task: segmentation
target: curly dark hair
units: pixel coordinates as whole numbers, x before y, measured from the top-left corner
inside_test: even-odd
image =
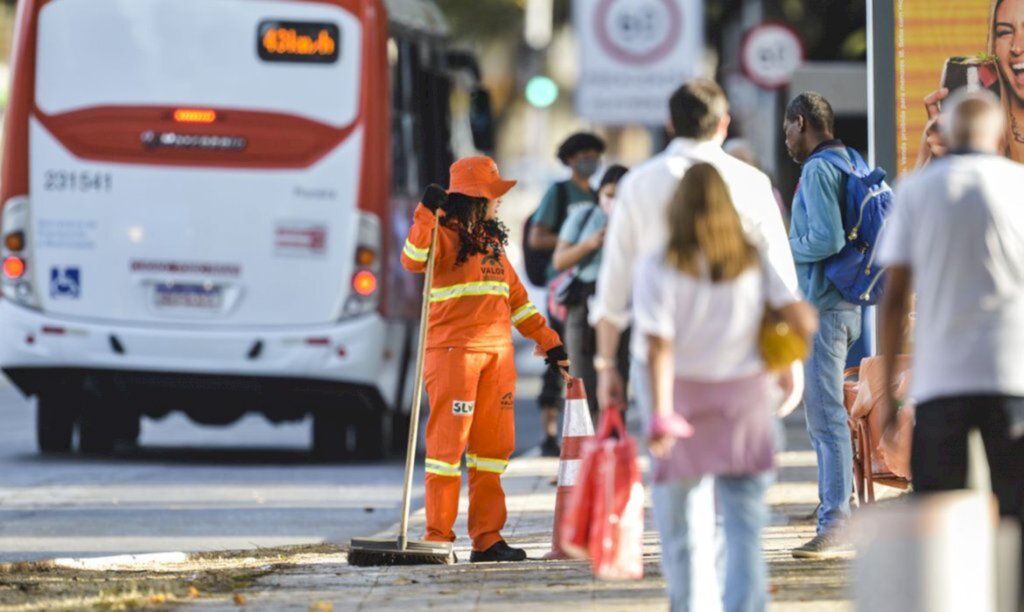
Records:
[[[487,198],[473,197],[458,193],[449,193],[443,208],[445,213],[442,224],[458,233],[460,241],[459,252],[456,259],[456,266],[461,266],[473,255],[491,252],[496,256],[503,252],[508,243],[508,228],[498,219],[488,220],[484,219],[488,202]]]

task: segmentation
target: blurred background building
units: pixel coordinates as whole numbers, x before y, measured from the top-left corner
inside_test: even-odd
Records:
[[[867,146],[866,35],[864,3],[845,0],[706,0],[694,2],[676,0],[676,6],[703,11],[701,53],[691,58],[695,74],[714,78],[724,85],[732,101],[734,122],[730,133],[751,143],[759,165],[775,178],[787,203],[795,186],[798,169],[787,157],[781,138],[782,113],[787,100],[800,90],[817,89],[836,105],[839,136],[862,151]],[[662,125],[638,123],[599,123],[580,116],[576,102],[581,84],[579,41],[588,34],[577,13],[611,4],[629,5],[638,14],[663,10],[665,3],[652,0],[612,3],[596,0],[438,0],[451,25],[453,37],[481,57],[485,83],[491,91],[498,130],[498,157],[524,183],[517,196],[524,205],[507,208],[510,225],[518,225],[515,213],[529,214],[547,183],[565,175],[553,153],[561,139],[579,129],[593,130],[608,140],[607,161],[634,165],[662,147],[666,139]],[[780,24],[793,32],[804,50],[799,62],[786,68],[793,72],[771,83],[757,83],[743,66],[744,39],[762,24]]]

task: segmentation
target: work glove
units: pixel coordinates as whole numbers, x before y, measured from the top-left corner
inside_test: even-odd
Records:
[[[438,209],[443,208],[447,201],[447,193],[440,185],[434,184],[430,184],[426,188],[420,200],[427,208],[436,213]]]
[[[558,366],[560,362],[568,361],[568,355],[564,346],[565,345],[559,345],[554,347],[546,352],[546,356],[545,363],[550,366]]]

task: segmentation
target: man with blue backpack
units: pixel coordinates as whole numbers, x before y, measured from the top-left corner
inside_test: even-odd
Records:
[[[818,510],[817,535],[792,553],[795,558],[824,559],[848,555],[851,549],[842,532],[850,513],[850,498],[853,488],[853,456],[843,396],[844,372],[849,352],[862,332],[862,307],[878,302],[882,289],[883,272],[874,262],[875,243],[893,198],[882,170],[871,170],[856,151],[834,137],[834,114],[827,99],[809,91],[796,97],[787,107],[784,124],[785,143],[791,157],[803,167],[794,200],[789,238],[802,292],[819,311],[820,325],[806,367],[804,405],[809,436],[817,457],[820,506]]]

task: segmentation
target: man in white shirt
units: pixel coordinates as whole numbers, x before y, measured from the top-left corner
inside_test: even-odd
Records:
[[[887,376],[894,381],[896,356],[906,324],[911,292],[917,293],[911,395],[917,403],[911,458],[915,494],[965,488],[967,476],[967,436],[970,429],[979,428],[984,440],[993,486],[1002,515],[1024,520],[1024,203],[1019,192],[1024,182],[1024,166],[1001,156],[1006,114],[996,97],[984,90],[947,101],[940,123],[951,153],[903,180],[897,188],[893,208],[879,247],[878,259],[888,267],[886,291],[881,308],[880,343]],[[896,443],[896,402],[891,392],[883,413],[887,426],[881,445],[892,449]]]
[[[686,170],[695,163],[706,162],[714,165],[726,182],[747,234],[766,254],[769,263],[794,295],[798,293],[796,273],[786,231],[768,177],[761,171],[727,154],[722,148],[730,122],[728,101],[722,89],[713,81],[698,78],[681,86],[670,99],[671,129],[675,137],[663,152],[631,170],[619,185],[616,205],[608,226],[596,294],[592,303],[590,319],[597,329],[598,344],[595,366],[598,372],[598,398],[601,409],[624,406],[625,390],[615,362],[620,336],[630,326],[632,317],[630,301],[634,266],[640,255],[665,246],[667,239],[667,209]],[[631,344],[631,381],[643,415],[650,407],[646,341],[642,334],[633,334]]]

